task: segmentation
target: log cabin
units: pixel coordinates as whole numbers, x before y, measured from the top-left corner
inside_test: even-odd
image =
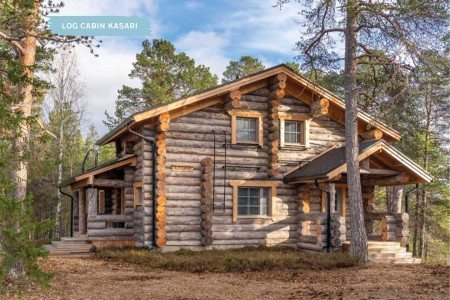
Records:
[[[107,246],[129,246],[158,248],[168,252],[182,248],[195,249],[225,248],[255,245],[286,245],[309,251],[341,251],[351,238],[349,202],[346,173],[344,121],[344,102],[333,94],[298,74],[285,65],[280,65],[225,84],[133,114],[97,142],[99,146],[115,143],[116,159],[86,171],[63,182],[60,187],[70,187],[74,198],[73,227],[78,234],[85,235],[88,241],[100,249]],[[359,137],[359,155],[366,231],[370,240],[394,241],[404,246],[408,243],[408,214],[404,212],[373,212],[374,187],[429,183],[433,176],[391,145],[402,138],[398,132],[360,110],[357,121]],[[381,222],[382,232],[375,237],[373,227],[375,221]]]

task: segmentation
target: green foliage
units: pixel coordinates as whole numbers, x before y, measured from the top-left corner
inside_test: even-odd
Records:
[[[0,194],[0,219],[2,223],[2,227],[0,227],[0,260],[1,264],[0,275],[0,291],[2,290],[2,286],[6,278],[15,277],[17,272],[25,271],[29,278],[36,281],[44,286],[48,286],[48,282],[52,278],[52,274],[45,273],[39,267],[36,260],[41,257],[46,257],[48,253],[43,247],[36,247],[33,237],[53,227],[53,221],[49,220],[37,220],[32,217],[32,199],[29,195],[23,202],[19,202],[9,197],[14,187],[2,181],[3,190]],[[16,270],[15,267],[19,263],[24,263],[25,270]]]
[[[265,68],[261,61],[259,59],[248,56],[242,56],[239,61],[230,61],[230,62],[223,74],[222,83],[226,83],[243,77],[260,71],[264,70]]]
[[[299,270],[306,269],[325,270],[354,267],[358,264],[355,259],[343,253],[309,253],[298,251],[292,248],[286,247],[248,247],[239,249],[197,251],[183,250],[165,253],[150,251],[146,249],[134,249],[124,250],[110,249],[102,251],[98,254],[99,258],[110,261],[128,262],[151,269],[160,269],[177,271],[196,272],[214,272],[218,273],[227,272],[264,271],[284,270],[288,269]]]
[[[114,117],[105,112],[107,119],[104,123],[110,128],[114,127],[127,117],[136,112],[144,110],[152,106],[190,95],[197,91],[209,88],[217,84],[218,77],[210,72],[209,68],[202,65],[196,66],[195,61],[184,53],[177,53],[173,44],[167,41],[160,39],[155,39],[151,42],[146,39],[143,43],[143,48],[142,52],[136,55],[136,62],[133,63],[133,69],[128,76],[133,79],[139,79],[142,83],[142,88],[135,88],[124,86],[119,91],[119,95],[116,106]]]

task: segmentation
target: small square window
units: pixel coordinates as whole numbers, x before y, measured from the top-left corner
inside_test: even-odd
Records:
[[[258,134],[258,119],[256,118],[251,118],[237,117],[236,120],[236,140],[239,142],[258,142],[257,138]]]
[[[285,121],[284,130],[284,142],[287,144],[301,144],[302,139],[301,138],[301,132],[302,122],[296,121]]]

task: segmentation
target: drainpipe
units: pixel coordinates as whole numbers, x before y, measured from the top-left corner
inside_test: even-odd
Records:
[[[408,213],[409,213],[409,194],[410,194],[418,190],[419,188],[419,184],[416,184],[416,187],[413,189],[409,191],[405,194],[405,212]]]
[[[74,199],[72,195],[69,194],[62,191],[61,187],[59,187],[59,192],[62,194],[71,198],[71,202],[70,217],[71,222],[70,223],[70,237],[73,237],[73,221],[74,223],[73,216],[74,211],[73,213],[74,208],[73,207],[74,203]]]
[[[129,132],[141,138],[150,143],[151,143],[152,147],[153,156],[152,161],[152,206],[152,249],[153,249],[157,248],[156,241],[156,145],[155,138],[151,137],[147,137],[134,131],[130,129],[129,124],[127,124],[128,133]]]
[[[315,186],[320,190],[326,193],[327,201],[327,253],[330,253],[331,251],[331,201],[330,192],[323,188],[321,188],[316,179],[315,184]]]

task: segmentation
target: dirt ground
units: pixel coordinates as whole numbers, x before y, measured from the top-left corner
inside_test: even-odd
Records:
[[[428,299],[449,299],[449,268],[441,266],[372,264],[365,266],[325,271],[300,270],[290,270],[271,272],[223,273],[193,273],[152,270],[145,270],[136,265],[124,263],[113,263],[91,258],[51,258],[41,262],[45,270],[54,272],[55,276],[51,283],[52,289],[44,290],[35,285],[28,285],[21,288],[25,290],[20,296],[2,296],[6,299],[155,299]]]

